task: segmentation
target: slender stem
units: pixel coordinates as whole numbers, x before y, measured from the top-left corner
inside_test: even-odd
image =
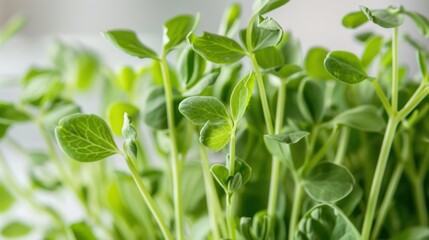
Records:
[[[295,183],[296,183],[294,191],[294,196],[292,210],[289,227],[289,236],[288,234],[290,240],[294,239],[295,233],[295,229],[298,223],[299,215],[300,215],[301,207],[304,195],[303,188],[301,184],[299,179],[295,178]]]
[[[206,150],[202,144],[199,144],[201,159],[202,170],[204,179],[207,204],[208,211],[214,239],[220,239],[221,234],[226,236],[227,234],[226,226],[222,216],[218,215],[223,212],[220,204],[218,195],[215,186],[212,176],[210,172],[209,161]],[[220,227],[220,232],[218,231]]]
[[[404,169],[404,165],[403,162],[399,162],[395,167],[394,171],[391,178],[382,203],[379,209],[379,210],[372,235],[372,240],[376,240],[379,234],[391,205],[393,198],[400,180]]]
[[[373,80],[372,83],[377,94],[380,100],[389,116],[392,114],[392,108],[387,97],[386,96],[381,87],[379,84],[378,80]]]
[[[419,178],[424,179],[424,178],[429,167],[429,152],[427,149],[426,152],[422,160],[422,163],[420,167],[419,166],[418,176]]]
[[[392,44],[392,100],[391,98],[392,104],[391,103],[392,108],[392,112],[395,116],[398,110],[398,96],[399,90],[398,92],[399,86],[399,81],[398,60],[398,29],[397,27],[393,29]]]
[[[337,164],[342,164],[342,163],[344,160],[348,144],[349,140],[350,130],[348,127],[343,127],[341,131],[341,135],[340,136],[338,150],[336,154],[334,162]]]
[[[308,163],[304,168],[305,168],[305,173],[307,173],[311,171],[320,161],[324,157],[326,153],[334,142],[337,136],[337,126],[336,128],[335,126],[330,135],[321,148],[311,157]]]
[[[173,188],[174,208],[175,222],[176,236],[177,240],[184,240],[183,215],[183,207],[181,199],[181,179],[180,174],[178,154],[176,132],[174,114],[173,95],[172,90],[171,79],[170,81],[169,71],[165,55],[163,55],[161,62],[161,67],[163,78],[164,91],[165,93],[167,110],[168,126],[171,149],[171,156],[170,154],[171,161]]]
[[[156,206],[155,202],[146,188],[140,176],[131,159],[127,156],[126,155],[125,159],[134,181],[136,184],[140,193],[149,209],[154,217],[164,237],[164,239],[172,240],[173,238],[168,228],[166,223],[162,217],[161,213],[157,206]]]
[[[273,157],[272,160],[271,174],[269,194],[267,213],[271,220],[269,223],[269,232],[271,232],[275,225],[275,217],[277,210],[277,204],[279,184],[280,182],[282,165],[279,159]],[[281,81],[281,83],[278,94],[277,101],[276,115],[275,128],[275,134],[280,134],[283,124],[284,114],[286,99],[286,85],[285,81]]]
[[[229,229],[229,236],[232,240],[236,240],[235,220],[233,204],[234,202],[234,194],[232,191],[228,191],[226,195],[226,209],[227,221]],[[229,173],[229,178],[234,177],[235,173],[235,148],[236,144],[235,131],[236,131],[235,126],[234,126],[231,132],[232,132],[230,140],[230,148],[228,165]],[[228,185],[228,190],[230,187],[230,185]]]
[[[387,164],[390,151],[395,135],[396,129],[398,125],[399,121],[394,118],[390,118],[388,122],[385,134],[383,140],[380,152],[378,159],[376,168],[371,187],[367,207],[363,224],[362,233],[362,240],[369,240],[373,222],[376,208],[379,194],[385,170]]]
[[[398,113],[398,119],[402,119],[404,118],[414,110],[417,106],[429,93],[429,88],[422,85],[416,90],[416,91],[413,95],[408,101],[405,105]]]
[[[232,177],[235,175],[235,160],[236,142],[235,131],[235,127],[233,127],[231,136],[230,141],[230,149],[228,162],[229,166],[228,165],[229,172],[229,176]]]
[[[413,193],[416,206],[416,210],[418,214],[419,223],[423,226],[427,226],[428,224],[428,216],[427,207],[424,194],[424,189],[422,179],[417,179],[416,177],[416,179],[413,183]]]

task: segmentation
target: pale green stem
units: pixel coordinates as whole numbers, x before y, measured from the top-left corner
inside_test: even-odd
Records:
[[[230,185],[228,185],[228,191],[226,195],[226,211],[227,221],[229,229],[229,237],[233,240],[237,239],[236,238],[235,222],[234,209],[234,193],[229,191]],[[235,131],[236,131],[235,126],[234,126],[231,132],[232,132],[230,140],[230,148],[229,159],[228,163],[229,175],[230,177],[234,177],[235,173],[235,150],[236,146]]]
[[[279,159],[273,157],[272,160],[271,174],[269,194],[267,213],[271,220],[269,223],[269,232],[271,232],[275,225],[277,206],[278,192],[281,175],[282,164]],[[279,134],[282,128],[283,124],[284,114],[286,99],[286,85],[285,81],[281,81],[281,83],[278,94],[277,101],[276,115],[275,130],[275,134]]]
[[[417,106],[429,93],[429,88],[424,86],[425,85],[420,85],[420,86],[409,100],[405,105],[398,113],[398,119],[402,119],[404,118],[414,110]]]
[[[9,166],[5,158],[0,151],[0,168],[2,172],[2,177],[6,184],[5,185],[7,188],[15,197],[17,199],[25,201],[32,207],[39,212],[44,213],[57,223],[63,230],[67,240],[75,240],[74,235],[61,218],[54,210],[51,210],[46,206],[36,201],[32,193],[31,194],[31,189],[23,189],[18,183],[14,176],[12,171]]]
[[[390,151],[395,135],[396,129],[398,125],[399,121],[394,118],[390,118],[388,122],[385,134],[383,140],[379,156],[377,162],[377,164],[370,191],[367,207],[363,224],[362,233],[362,240],[368,240],[370,237],[372,227],[375,213],[377,205],[378,197],[381,189],[381,185],[387,164]]]
[[[327,140],[325,142],[323,146],[313,156],[305,167],[305,172],[303,173],[307,173],[311,171],[322,159],[326,154],[329,149],[334,142],[337,136],[337,128],[339,127],[334,127],[334,128],[331,133]]]
[[[293,240],[295,235],[295,230],[298,223],[298,220],[300,215],[302,203],[304,195],[303,188],[299,179],[295,178],[295,182],[294,197],[293,201],[292,210],[289,227],[288,239]]]
[[[339,165],[343,163],[347,149],[348,144],[349,140],[350,130],[348,127],[344,126],[341,131],[341,135],[340,136],[338,149],[335,158],[334,163],[339,164]]]
[[[393,29],[392,46],[392,100],[391,98],[392,104],[391,103],[392,108],[392,113],[395,115],[397,113],[398,109],[399,79],[398,62],[398,29],[397,27]]]
[[[177,240],[184,240],[183,215],[183,208],[181,194],[181,178],[178,155],[176,131],[174,115],[174,109],[172,87],[167,63],[164,53],[161,62],[160,60],[163,78],[163,82],[166,101],[168,126],[170,142],[171,152],[170,156],[171,160],[172,177],[174,209],[176,236]]]
[[[390,105],[389,101],[379,84],[378,80],[373,80],[372,83],[377,94],[380,100],[389,116],[392,114],[392,108]]]
[[[416,206],[416,210],[418,214],[418,216],[419,222],[421,226],[427,226],[428,224],[428,216],[427,207],[424,194],[424,187],[422,179],[417,179],[417,177],[413,183],[413,193]]]
[[[168,228],[166,223],[163,218],[160,211],[156,205],[155,202],[146,188],[140,176],[131,159],[127,156],[125,156],[125,159],[134,181],[137,186],[139,191],[147,206],[151,212],[157,223],[163,235],[164,239],[170,240],[174,239],[173,238]]]
[[[200,150],[202,170],[204,179],[207,204],[208,211],[210,220],[212,226],[213,238],[219,240],[222,232],[223,237],[227,235],[227,231],[224,220],[222,214],[219,216],[220,213],[222,213],[222,210],[217,192],[210,170],[209,161],[206,150],[203,145],[199,144]],[[219,223],[219,228],[217,227]],[[220,232],[218,231],[220,227]]]

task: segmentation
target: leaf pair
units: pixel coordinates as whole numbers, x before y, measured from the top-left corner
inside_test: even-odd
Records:
[[[212,172],[213,176],[222,188],[224,189],[225,193],[230,194],[236,191],[249,181],[251,176],[251,167],[244,161],[236,157],[235,160],[236,160],[234,170],[234,175],[230,176],[228,168],[223,165],[219,164],[215,164],[211,167],[210,171]]]

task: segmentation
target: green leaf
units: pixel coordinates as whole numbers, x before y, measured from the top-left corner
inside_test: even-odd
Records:
[[[185,99],[180,103],[179,107],[179,111],[188,119],[195,125],[202,125],[209,121],[213,124],[217,124],[227,122],[229,122],[229,117],[226,111],[224,104],[214,97],[210,96],[194,96]]]
[[[23,237],[27,235],[32,231],[32,227],[24,223],[17,221],[13,221],[9,223],[1,230],[1,233],[4,237],[11,238]]]
[[[7,211],[13,204],[14,203],[14,199],[13,197],[7,188],[0,182],[0,197],[1,195],[0,202],[0,213],[3,212]]]
[[[59,121],[59,125],[55,130],[56,138],[62,150],[72,159],[82,162],[91,162],[100,160],[112,155],[119,153],[119,152],[113,139],[112,134],[108,126],[103,119],[93,114],[89,115],[78,113],[67,116]]]
[[[202,56],[209,61],[220,64],[227,63],[233,63],[238,61],[246,55],[245,51],[237,42],[230,38],[210,33],[204,32],[201,38],[191,33],[188,37],[190,43],[194,50]]]
[[[417,227],[412,227],[402,231],[394,236],[391,240],[427,240],[429,237],[429,227],[419,226]]]
[[[124,113],[126,113],[135,121],[137,121],[137,118],[139,113],[139,109],[135,106],[129,103],[125,102],[116,102],[111,105],[108,110],[108,116],[110,128],[111,128],[113,133],[119,136],[122,136],[122,127],[124,123]]]
[[[365,49],[361,58],[361,62],[364,69],[367,69],[380,52],[382,48],[383,44],[383,38],[380,36],[373,36],[366,41],[366,44]]]
[[[324,101],[325,103],[324,93],[320,86],[314,81],[310,81],[304,80],[306,81],[301,81],[298,90],[297,102],[298,108],[301,114],[304,118],[307,121],[315,123],[319,123],[322,119],[324,114],[325,108]]]
[[[163,38],[164,45],[164,49],[165,53],[166,53],[184,41],[189,33],[193,31],[196,26],[198,22],[199,16],[195,17],[191,15],[180,15],[168,20],[164,25],[164,40]]]
[[[299,131],[295,132],[287,133],[275,135],[264,135],[264,139],[266,147],[267,147],[268,151],[280,160],[284,162],[285,164],[293,169],[298,169],[296,168],[300,166],[295,166],[291,153],[290,149],[290,145],[294,144],[298,142],[305,137],[309,135],[309,133],[304,131]]]
[[[219,184],[224,190],[226,192],[228,192],[228,184],[229,172],[227,168],[223,165],[219,164],[214,164],[210,169],[211,172],[213,176]]]
[[[157,54],[151,49],[140,42],[135,32],[128,30],[111,30],[104,33],[106,38],[123,51],[131,56],[135,56],[139,58],[145,58],[158,59]]]
[[[232,128],[229,122],[223,122],[216,124],[214,124],[209,121],[204,126],[201,130],[200,135],[200,142],[205,146],[214,151],[218,151],[222,149],[228,143],[231,136]]]
[[[241,13],[241,5],[237,3],[233,3],[225,10],[220,26],[219,31],[219,35],[225,36],[232,37],[236,30],[238,29],[239,25],[239,20]]]
[[[203,78],[199,79],[197,83],[189,89],[184,92],[183,95],[184,96],[192,96],[201,94],[206,88],[212,85],[213,85],[219,76],[220,75],[220,71],[219,70],[215,70],[215,71],[209,73],[201,77]]]
[[[424,53],[420,52],[418,52],[418,62],[420,71],[423,79],[425,79],[429,78],[427,67],[426,59]]]
[[[22,29],[26,22],[26,20],[24,17],[20,16],[15,16],[6,23],[6,26],[3,27],[0,32],[0,47],[9,39]]]
[[[261,15],[276,9],[282,6],[288,2],[290,1],[288,0],[258,0],[256,1],[255,2],[253,8],[255,14],[259,14]]]
[[[237,157],[234,159],[236,160],[235,164],[234,173],[236,174],[240,174],[241,181],[241,185],[245,185],[250,179],[252,174],[252,170],[249,164],[245,161]],[[228,157],[228,162],[229,160],[229,154]]]
[[[404,11],[404,14],[411,18],[413,22],[414,22],[421,33],[421,34],[427,38],[429,37],[429,19],[424,16],[414,11]]]
[[[367,22],[368,22],[368,18],[366,16],[362,11],[357,11],[359,12],[354,12],[350,13],[343,17],[342,22],[342,23],[344,27],[353,29],[358,27],[362,25]]]
[[[80,112],[80,107],[78,106],[74,103],[70,101],[62,99],[59,99],[52,103],[52,104],[46,111],[46,112],[43,116],[43,121],[44,125],[48,127],[48,129],[53,129],[57,126],[60,119],[66,116],[71,114]]]
[[[136,74],[132,68],[128,66],[123,66],[116,75],[115,80],[116,85],[123,90],[128,93],[132,91],[133,89],[134,84],[137,78]]]
[[[255,81],[255,73],[251,72],[238,82],[236,86],[235,86],[231,95],[230,102],[231,113],[233,120],[237,123],[243,116],[251,98],[254,85]]]
[[[324,60],[328,54],[328,50],[325,49],[320,47],[315,47],[310,49],[305,58],[304,67],[309,76],[314,78],[317,79],[321,79],[325,80],[328,79],[332,79],[332,77],[327,71],[324,66]]]
[[[331,51],[327,56],[324,61],[325,68],[333,77],[341,81],[351,84],[355,84],[361,82],[366,79],[370,78],[366,73],[359,59],[353,54],[349,52],[343,51]]]
[[[285,64],[290,64],[301,65],[302,63],[302,56],[301,45],[299,41],[297,39],[293,38],[292,34],[289,32],[284,32],[283,35],[281,42],[278,44],[277,48],[281,51],[284,63]]]
[[[24,85],[24,88],[20,96],[23,103],[29,103],[38,106],[42,101],[44,102],[49,100],[53,100],[61,94],[64,87],[64,83],[61,83],[57,77],[48,74],[42,74],[44,75],[39,75],[33,78]]]
[[[347,196],[352,190],[355,182],[353,177],[349,171],[345,167],[328,162],[318,164],[305,178],[304,177],[303,186],[307,194],[312,198],[317,201],[328,202],[335,202],[340,200]]]
[[[180,78],[179,79],[183,87],[188,88],[196,84],[200,80],[203,75],[206,68],[206,62],[204,58],[200,55],[195,52],[192,48],[187,48],[182,51],[178,61],[179,73]]]
[[[253,51],[257,51],[269,47],[273,47],[278,45],[282,39],[283,31],[280,25],[273,19],[269,17],[265,17],[259,16],[253,27],[252,34],[252,47]]]
[[[282,56],[279,50],[275,47],[271,46],[254,52],[257,62],[260,67],[264,69],[271,69],[282,66],[284,63]]]
[[[339,208],[333,205],[327,204],[322,204],[316,206],[307,212],[299,222],[299,228],[296,235],[296,240],[319,239],[330,239],[353,240],[360,240],[361,238],[359,232],[355,227]]]
[[[384,119],[377,113],[377,109],[373,106],[367,105],[362,105],[364,106],[359,106],[355,108],[349,109],[341,113],[331,120],[331,125],[343,125],[360,130],[364,131],[373,132],[379,132],[383,130],[386,126]]]
[[[274,70],[273,73],[274,74],[279,77],[282,81],[287,81],[293,78],[292,76],[298,76],[295,74],[301,74],[302,70],[302,69],[300,66],[292,64],[287,64],[278,69]]]
[[[97,239],[93,233],[91,227],[85,222],[78,222],[70,225],[70,227],[75,238],[75,239],[84,240],[95,240]]]
[[[343,211],[345,215],[350,216],[352,216],[353,211],[356,209],[363,200],[364,193],[361,187],[358,184],[354,185],[352,192],[348,195],[348,196],[337,202],[336,201],[336,206],[337,206]]]
[[[0,123],[0,139],[4,136],[5,136],[7,131],[10,126],[11,125],[3,124]]]
[[[87,50],[78,51],[74,60],[74,70],[71,79],[72,83],[77,89],[81,90],[88,89],[92,84],[97,76],[98,71],[100,66],[100,62],[97,56],[93,53]]]
[[[0,102],[0,124],[8,125],[13,124],[19,122],[23,122],[28,121],[32,118],[26,113],[18,109],[12,104],[8,103]]]
[[[393,13],[393,11],[389,9],[385,10],[371,10],[368,8],[364,6],[360,6],[361,11],[367,16],[368,20],[384,28],[392,28],[399,27],[404,22],[404,18],[402,14],[398,13]]]

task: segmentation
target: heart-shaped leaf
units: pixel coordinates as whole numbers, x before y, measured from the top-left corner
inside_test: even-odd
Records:
[[[141,43],[137,36],[135,32],[128,30],[110,30],[104,33],[104,34],[108,40],[109,40],[119,48],[126,53],[133,56],[140,58],[145,58],[158,59],[157,54],[153,50]]]
[[[335,78],[341,81],[351,84],[355,84],[361,82],[369,77],[366,73],[359,59],[353,54],[349,52],[343,51],[332,51],[325,57],[324,63],[326,70]]]
[[[72,159],[82,162],[91,162],[100,160],[112,155],[119,153],[119,151],[113,139],[112,134],[108,126],[104,120],[97,116],[92,114],[90,115],[80,113],[76,113],[68,116],[61,119],[58,126],[55,130],[56,138],[62,150]]]
[[[345,167],[331,163],[326,162],[318,164],[305,178],[304,177],[303,186],[307,194],[312,198],[317,201],[328,202],[335,202],[340,200],[347,196],[352,190],[355,182],[353,177],[349,171]]]
[[[201,37],[191,34],[187,37],[190,43],[194,50],[205,58],[209,61],[220,64],[227,63],[232,63],[236,62],[245,56],[245,52],[243,48],[235,41],[233,39],[215,34],[204,32]]]

